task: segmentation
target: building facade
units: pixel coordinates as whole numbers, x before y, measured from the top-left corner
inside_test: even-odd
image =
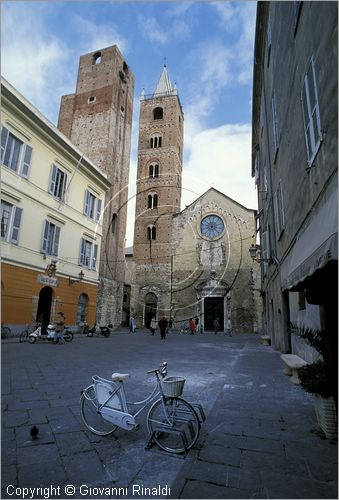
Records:
[[[289,329],[289,322],[328,331],[332,351],[337,354],[337,199],[338,131],[337,112],[338,108],[337,87],[337,10],[337,2],[259,2],[257,12],[253,96],[253,153],[252,174],[256,180],[258,196],[262,267],[262,288],[265,300],[264,327],[274,346],[281,351],[300,354]]]
[[[183,114],[179,98],[176,90],[171,83],[165,65],[153,94],[147,97],[143,92],[140,105],[136,205],[133,253],[134,267],[134,275],[131,285],[131,312],[138,318],[138,323],[149,325],[155,305],[153,289],[157,291],[157,308],[168,317],[170,312],[170,295],[168,287],[171,274],[171,258],[170,249],[172,233],[172,216],[180,211],[181,193],[181,182],[183,143]]]
[[[103,205],[103,243],[101,247],[99,272],[100,280],[97,309],[97,323],[102,324],[112,323],[115,327],[121,325],[123,304],[124,258],[128,192],[132,119],[134,88],[134,76],[117,47],[113,46],[80,57],[76,90],[74,94],[62,96],[58,124],[59,129],[106,174],[111,184]]]
[[[2,268],[1,283],[2,307],[2,322],[10,325],[12,331],[18,330],[25,325],[41,320],[46,324],[54,320],[55,312],[62,310],[69,326],[85,322],[94,322],[99,279],[98,258],[102,242],[102,212],[106,192],[110,187],[110,183],[105,175],[51,123],[14,88],[2,78],[1,93],[2,112],[1,121],[1,172],[2,176],[1,217]]]

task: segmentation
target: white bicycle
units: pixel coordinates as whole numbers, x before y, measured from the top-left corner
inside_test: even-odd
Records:
[[[185,453],[194,446],[199,436],[201,422],[205,419],[202,408],[197,404],[195,409],[190,403],[180,397],[182,393],[185,379],[181,377],[167,377],[167,363],[165,362],[157,369],[151,370],[146,373],[153,373],[156,379],[153,391],[142,401],[130,402],[126,400],[123,382],[128,378],[128,374],[113,373],[111,381],[97,376],[92,376],[93,384],[82,391],[80,402],[82,419],[87,428],[94,434],[106,436],[114,432],[118,427],[128,430],[139,429],[136,419],[143,410],[153,402],[148,412],[146,421],[150,438],[147,448],[154,442],[162,449],[171,453]],[[134,406],[141,406],[139,410],[134,413],[129,410]]]

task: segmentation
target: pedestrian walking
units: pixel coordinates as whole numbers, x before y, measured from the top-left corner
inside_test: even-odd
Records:
[[[180,335],[184,335],[186,334],[187,326],[186,322],[187,321],[183,320],[180,325]]]
[[[166,331],[168,324],[168,323],[165,317],[163,317],[158,323],[158,324],[160,331],[161,339],[165,339],[166,337]]]
[[[213,323],[214,327],[214,333],[217,334],[220,328],[219,318],[217,317],[214,321]]]
[[[172,319],[169,319],[168,326],[168,333],[171,334],[173,333],[173,323]]]
[[[130,328],[131,333],[136,333],[136,327],[137,325],[136,320],[132,315],[131,319],[131,323]]]
[[[155,318],[154,316],[151,320],[150,327],[151,334],[153,337],[157,326],[157,323]]]
[[[64,344],[64,340],[63,333],[65,329],[65,317],[63,313],[62,312],[58,312],[56,316],[55,327],[55,340],[59,342],[59,344]]]
[[[232,337],[232,325],[231,320],[232,319],[228,318],[227,323],[227,329],[225,333],[226,334],[227,332],[228,336]]]
[[[191,334],[194,335],[196,327],[195,321],[191,318],[190,317],[189,324],[189,329]]]

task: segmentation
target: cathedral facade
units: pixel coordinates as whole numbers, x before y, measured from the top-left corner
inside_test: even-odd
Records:
[[[153,94],[148,96],[143,93],[141,98],[138,155],[135,227],[133,253],[134,271],[131,283],[131,314],[136,317],[138,325],[148,327],[152,317],[172,319],[176,325],[191,318],[198,318],[204,330],[213,329],[213,322],[217,317],[222,330],[227,328],[228,319],[237,333],[260,331],[259,307],[260,298],[256,291],[257,282],[260,278],[258,265],[251,260],[248,250],[256,238],[256,212],[246,208],[215,189],[210,189],[184,210],[180,212],[184,117],[176,88],[172,86],[165,65]]]

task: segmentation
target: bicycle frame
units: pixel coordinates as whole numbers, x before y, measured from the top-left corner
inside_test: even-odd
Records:
[[[123,381],[112,382],[97,376],[93,377],[94,384],[100,384],[108,390],[109,387],[109,396],[101,403],[98,401],[97,411],[99,411],[104,419],[109,421],[119,426],[128,430],[134,429],[138,427],[135,420],[142,411],[160,396],[163,403],[164,396],[159,377],[159,373],[155,372],[156,379],[156,383],[151,393],[143,400],[134,402],[128,401],[126,399],[125,391]],[[121,409],[110,407],[109,403],[113,401],[114,397],[118,397]],[[130,413],[130,406],[141,406],[140,409],[134,413]],[[164,404],[164,411],[166,416],[166,409]],[[86,397],[86,393],[89,388],[84,391]]]

